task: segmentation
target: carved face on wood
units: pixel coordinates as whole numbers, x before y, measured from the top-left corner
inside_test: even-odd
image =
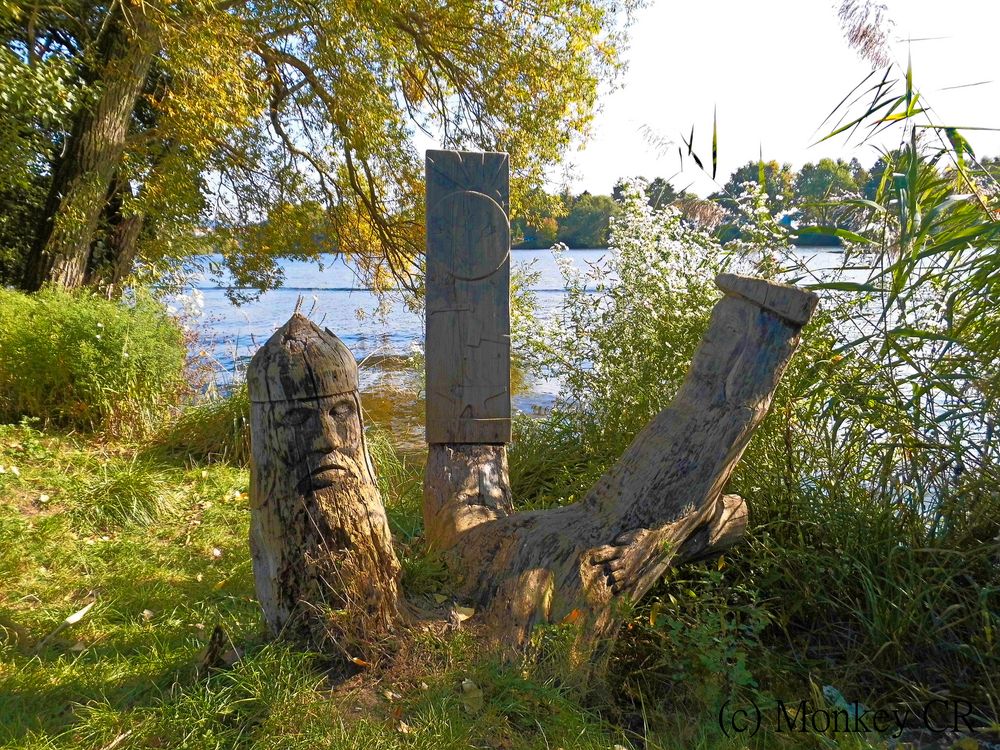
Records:
[[[332,487],[350,477],[369,479],[369,469],[359,408],[357,391],[348,393],[316,398],[271,403],[267,417],[272,433],[275,437],[276,458],[293,480],[292,484],[302,494]]]
[[[294,315],[256,354],[247,373],[251,402],[254,466],[256,478],[269,485],[267,494],[306,494],[350,483],[372,483],[374,478],[364,441],[357,384],[357,367],[352,355],[336,336],[320,328],[300,315]]]

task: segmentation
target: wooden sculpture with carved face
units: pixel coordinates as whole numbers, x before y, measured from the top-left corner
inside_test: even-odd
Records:
[[[332,646],[350,659],[364,658],[373,643],[390,632],[398,616],[398,580],[400,568],[392,548],[390,532],[365,440],[358,386],[358,369],[353,355],[337,337],[296,312],[254,356],[246,372],[251,405],[252,466],[251,471],[251,523],[250,542],[257,595],[271,632],[328,651]],[[365,633],[365,643],[350,634]]]

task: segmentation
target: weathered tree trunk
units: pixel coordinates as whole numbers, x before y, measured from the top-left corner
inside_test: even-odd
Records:
[[[470,507],[457,497],[450,506],[457,521],[436,537],[461,583],[461,594],[480,609],[494,633],[508,643],[523,644],[534,625],[570,620],[579,624],[591,642],[614,634],[617,624],[614,601],[618,597],[640,598],[673,565],[714,554],[736,542],[746,526],[747,508],[741,497],[722,494],[726,483],[754,430],[766,414],[779,379],[797,345],[800,328],[809,319],[818,298],[812,293],[760,280],[723,274],[716,281],[726,296],[718,303],[684,384],[671,405],[653,419],[635,439],[620,460],[596,484],[582,501],[560,509],[510,514],[501,503],[489,503],[483,508]],[[474,476],[478,469],[471,465],[467,474]]]
[[[158,48],[157,22],[142,4],[127,0],[116,10],[101,49],[103,64],[95,75],[100,94],[92,107],[84,107],[77,113],[64,153],[57,162],[43,216],[43,222],[35,238],[23,281],[24,289],[35,290],[48,283],[65,288],[76,288],[84,283],[92,242],[112,179],[119,168],[132,113]]]
[[[349,350],[331,333],[296,313],[254,356],[246,373],[251,403],[252,464],[251,469],[251,548],[257,595],[271,632],[313,648],[336,652],[349,659],[369,661],[377,657],[398,627],[401,616],[398,582],[400,569],[365,442],[358,388],[357,365]]]
[[[119,215],[119,221],[113,227],[109,234],[108,239],[110,261],[108,270],[102,280],[109,298],[113,298],[121,293],[125,282],[131,273],[138,255],[139,239],[145,224],[145,216],[141,214]]]
[[[112,181],[99,223],[100,230],[91,247],[82,284],[98,289],[110,299],[121,293],[124,281],[130,273],[138,253],[138,241],[145,223],[145,217],[141,214],[127,214],[123,212],[130,187],[116,177]]]

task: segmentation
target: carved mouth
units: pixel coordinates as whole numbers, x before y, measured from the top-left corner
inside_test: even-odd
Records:
[[[349,468],[340,463],[329,461],[324,461],[313,470],[310,474],[307,481],[310,487],[314,489],[320,489],[332,485],[341,478],[350,474]]]
[[[319,466],[311,472],[311,475],[317,475],[331,471],[344,472],[348,472],[348,468],[339,463],[327,462]]]

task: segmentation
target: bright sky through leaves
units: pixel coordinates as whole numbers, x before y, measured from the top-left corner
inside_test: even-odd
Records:
[[[679,167],[676,147],[662,149],[644,139],[643,130],[680,143],[695,125],[695,148],[710,169],[713,106],[718,106],[720,184],[737,167],[759,155],[798,166],[823,157],[857,157],[867,166],[877,157],[871,145],[855,147],[839,137],[810,148],[810,144],[833,128],[817,130],[830,111],[871,69],[845,42],[832,0],[715,0],[694,3],[654,0],[639,14],[631,35],[630,66],[618,90],[606,96],[585,150],[572,155],[574,171],[569,183],[574,191],[609,193],[619,176],[670,177]],[[895,25],[890,36],[895,61],[905,70],[908,48],[912,53],[915,85],[931,108],[936,123],[1000,128],[1000,58],[996,53],[1000,4],[983,0],[950,0],[946,4],[924,0],[884,0]],[[718,187],[685,159],[686,172],[671,180],[678,188],[687,186],[704,196]],[[1000,155],[1000,133],[970,131],[965,134],[978,155]],[[986,85],[945,89],[986,81]]]

